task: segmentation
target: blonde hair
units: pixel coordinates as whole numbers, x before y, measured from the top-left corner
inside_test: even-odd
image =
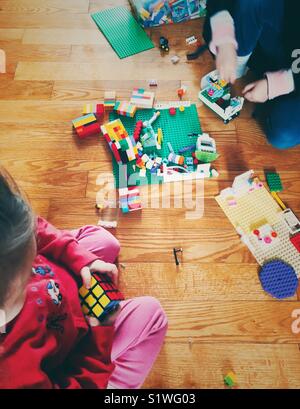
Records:
[[[10,286],[20,271],[31,245],[35,227],[35,217],[30,205],[25,196],[21,192],[17,185],[7,171],[0,167],[0,305],[2,307],[9,293]]]

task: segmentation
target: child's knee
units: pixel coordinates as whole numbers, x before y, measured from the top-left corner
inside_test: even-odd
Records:
[[[145,297],[140,297],[139,301],[140,307],[143,316],[146,321],[153,321],[153,327],[155,327],[155,329],[162,330],[167,330],[168,322],[166,314],[162,307],[160,303],[156,298],[149,296],[143,296]]]
[[[273,127],[274,128],[269,128],[266,132],[268,141],[272,146],[278,149],[283,150],[296,146],[299,142],[297,144],[298,134],[292,130],[286,129],[282,127]]]

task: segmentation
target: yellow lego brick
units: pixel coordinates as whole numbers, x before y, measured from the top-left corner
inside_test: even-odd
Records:
[[[97,303],[92,309],[92,310],[95,315],[95,316],[99,317],[103,312],[104,311],[102,307]]]
[[[93,290],[93,294],[98,298],[102,295],[104,291],[100,285],[97,285]]]
[[[97,120],[95,116],[95,115],[91,114],[93,115],[87,115],[74,120],[73,119],[73,124],[76,128],[92,122]]]
[[[90,104],[85,104],[83,107],[83,113],[82,111],[83,115],[84,115],[88,114],[93,113],[95,112],[95,108],[93,104],[89,103]]]
[[[99,300],[100,304],[105,308],[110,302],[110,299],[104,294]]]
[[[95,298],[91,293],[85,300],[87,304],[91,307],[93,307],[96,302],[96,299]]]

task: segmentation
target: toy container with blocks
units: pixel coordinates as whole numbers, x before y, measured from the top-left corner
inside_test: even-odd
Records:
[[[144,27],[153,27],[168,24],[177,23],[204,16],[206,12],[206,6],[207,0],[129,0],[135,13],[137,16],[140,23]]]

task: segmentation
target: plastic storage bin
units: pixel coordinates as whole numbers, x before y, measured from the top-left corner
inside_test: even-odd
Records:
[[[206,7],[206,0],[133,0],[129,0],[137,16],[139,21],[143,27],[153,27],[165,24],[177,23],[188,20],[198,18],[205,15]]]

